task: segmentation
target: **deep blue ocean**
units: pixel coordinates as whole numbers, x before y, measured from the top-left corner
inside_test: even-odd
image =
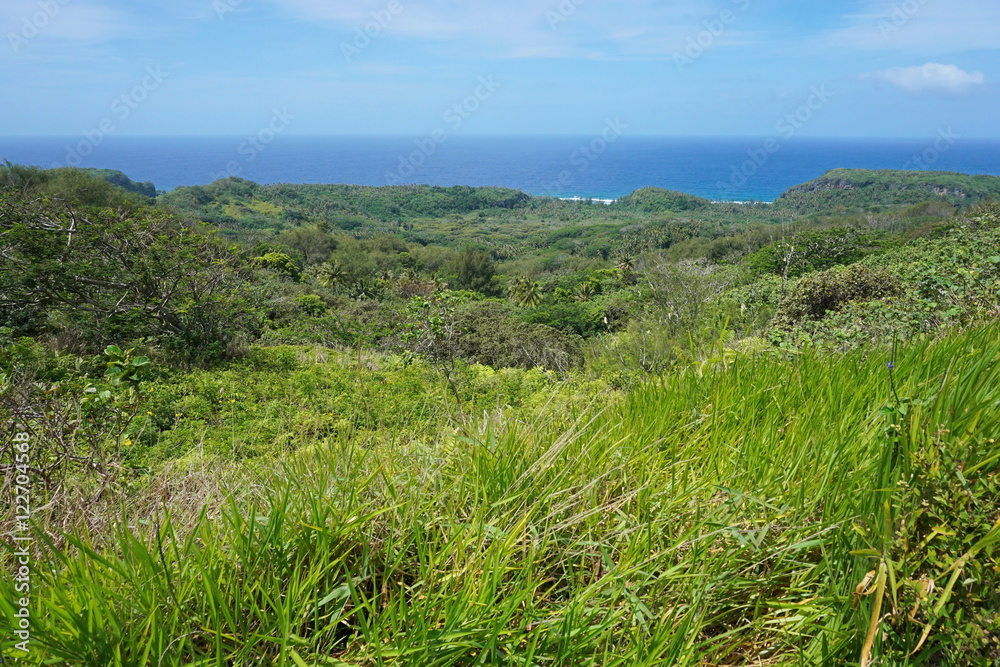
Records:
[[[716,200],[772,201],[788,188],[817,177],[832,168],[928,169],[1000,176],[1000,140],[967,139],[942,132],[936,136],[913,139],[699,138],[618,136],[610,142],[600,137],[564,136],[453,136],[399,137],[275,136],[266,134],[253,137],[143,137],[121,136],[87,137],[0,137],[0,161],[49,167],[64,165],[118,169],[136,181],[151,181],[162,191],[185,185],[201,185],[232,175],[263,183],[340,183],[379,185],[406,183],[512,187],[534,195],[615,199],[647,185],[668,188]]]

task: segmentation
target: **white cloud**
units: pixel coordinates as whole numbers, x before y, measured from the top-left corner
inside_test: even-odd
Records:
[[[985,84],[985,75],[981,72],[967,72],[954,65],[947,65],[935,63],[928,63],[922,66],[892,68],[862,75],[863,79],[872,79],[888,83],[913,93],[935,92],[958,93],[965,92],[974,86]]]

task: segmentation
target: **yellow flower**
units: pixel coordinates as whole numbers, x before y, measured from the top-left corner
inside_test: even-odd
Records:
[[[153,416],[153,412],[151,411],[147,411],[147,415]]]
[[[124,446],[130,446],[133,444],[130,438],[127,438],[124,444],[126,445]]]

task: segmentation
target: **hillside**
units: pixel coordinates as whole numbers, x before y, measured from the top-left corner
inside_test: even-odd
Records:
[[[129,192],[140,194],[147,197],[154,198],[158,195],[153,183],[149,182],[138,182],[134,181],[121,171],[108,169],[87,169],[88,172],[98,176],[112,184]]]
[[[308,222],[325,221],[339,228],[352,229],[367,221],[394,223],[418,217],[441,217],[474,213],[478,211],[501,211],[527,207],[533,198],[523,192],[507,188],[456,186],[452,187],[418,186],[301,185],[297,184],[260,185],[247,180],[233,177],[202,186],[182,187],[160,196],[161,203],[196,214],[203,220],[224,228],[284,229]]]
[[[708,200],[684,193],[653,187],[648,187],[637,190],[618,200],[615,205],[622,208],[639,210],[646,213],[681,212],[700,209],[712,204]]]
[[[844,169],[836,169],[827,172],[818,178],[791,188],[781,195],[776,204],[800,211],[824,210],[828,212],[842,210],[867,210],[922,203],[928,201],[942,201],[957,206],[964,206],[1000,197],[1000,177],[981,175],[976,176],[949,172]]]
[[[0,632],[0,651],[27,664],[133,665],[453,665],[995,665],[1000,658],[1000,326],[1000,207],[905,206],[866,216],[761,205],[704,204],[667,191],[646,190],[624,207],[534,198],[498,189],[264,186],[233,179],[148,200],[89,171],[0,167],[0,419],[13,437],[0,438],[1,491],[18,502],[0,505],[0,533],[31,539],[31,654],[16,653],[17,635]],[[0,618],[14,624],[23,605],[15,577],[0,578]],[[204,220],[214,210],[233,219],[232,237]],[[14,549],[4,549],[0,566],[20,567]],[[30,497],[32,522],[18,517]]]

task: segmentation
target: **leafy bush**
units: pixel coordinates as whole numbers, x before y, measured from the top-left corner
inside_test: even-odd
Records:
[[[32,333],[51,333],[51,322],[63,315],[71,319],[85,312],[95,328],[90,333],[96,346],[116,342],[107,327],[121,325],[123,318],[141,320],[144,330],[141,334],[187,359],[213,359],[236,353],[246,339],[256,334],[256,313],[248,300],[243,275],[237,270],[236,257],[210,234],[160,210],[144,207],[98,208],[11,193],[0,195],[0,231],[6,247],[0,269],[0,306],[21,316],[32,313],[47,316],[32,323]]]
[[[320,296],[315,294],[307,294],[297,297],[296,303],[306,315],[313,317],[317,317],[322,315],[328,310],[328,306]]]
[[[537,306],[523,310],[521,316],[523,320],[529,323],[543,325],[585,338],[600,334],[608,330],[605,320],[605,314],[604,307],[600,300],[583,302],[572,302],[560,301],[543,303]]]
[[[31,470],[42,482],[43,499],[51,500],[61,489],[79,484],[94,484],[98,496],[109,487],[115,487],[123,477],[123,453],[133,445],[131,436],[144,397],[140,385],[148,374],[149,359],[110,345],[102,357],[86,360],[77,358],[71,366],[26,339],[0,346],[0,422],[31,433],[34,443]],[[0,438],[0,461],[13,458],[8,438]],[[10,472],[14,466],[0,464],[0,471]]]
[[[457,317],[457,324],[461,332],[455,343],[459,357],[467,362],[487,365],[497,368],[512,367],[529,368],[542,367],[565,372],[582,364],[582,356],[578,340],[554,328],[544,325],[527,323],[519,319],[509,307],[495,301],[472,303],[460,310]]]
[[[885,247],[884,233],[862,230],[851,227],[836,227],[829,229],[804,231],[791,237],[768,244],[745,259],[744,266],[751,271],[770,273],[788,278],[800,276],[811,272],[854,263]]]
[[[903,293],[903,286],[898,276],[887,270],[861,265],[853,265],[842,270],[832,270],[819,272],[800,279],[779,305],[775,318],[776,326],[790,326],[803,320],[818,320],[842,308],[846,303],[854,301],[862,302],[879,300]]]

